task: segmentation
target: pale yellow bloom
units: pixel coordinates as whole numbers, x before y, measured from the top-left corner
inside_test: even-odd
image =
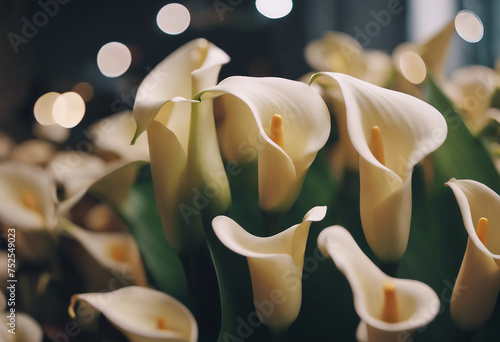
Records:
[[[460,180],[452,179],[446,183],[453,191],[462,214],[463,221],[469,237],[464,257],[454,288],[450,308],[452,317],[456,325],[464,330],[474,330],[482,326],[492,314],[500,288],[500,196],[483,184],[472,180]],[[486,219],[486,227],[483,220]]]
[[[318,245],[323,254],[332,258],[336,266],[345,276],[350,284],[353,295],[355,311],[361,319],[356,335],[358,341],[369,342],[395,342],[410,341],[413,332],[418,329],[424,327],[434,319],[440,309],[440,302],[435,292],[427,285],[418,281],[393,278],[384,273],[364,254],[348,231],[340,226],[332,226],[323,230],[318,237]]]
[[[302,286],[301,281],[304,256],[308,233],[311,223],[322,220],[326,214],[326,207],[314,207],[304,217],[302,223],[293,226],[278,234],[268,237],[258,237],[249,233],[233,220],[225,216],[219,216],[214,219],[212,224],[215,232],[220,241],[228,248],[236,253],[247,257],[251,276],[254,301],[265,306],[273,306],[265,313],[257,307],[257,312],[261,321],[276,332],[283,332],[296,319],[300,309],[302,300]]]
[[[278,78],[259,78],[235,76],[221,81],[218,85],[204,90],[195,96],[204,102],[220,95],[225,116],[218,127],[221,151],[228,160],[245,163],[258,159],[259,204],[261,208],[267,211],[282,212],[288,210],[297,198],[308,170],[320,148],[324,146],[330,133],[330,116],[327,108],[321,97],[309,87],[301,82]],[[279,130],[283,136],[283,147],[271,138],[272,123],[274,115],[279,115],[281,124]]]
[[[75,318],[80,312],[74,308],[77,301],[86,302],[99,311],[132,342],[196,342],[198,338],[198,330],[196,322],[190,311],[180,302],[165,293],[144,287],[130,286],[106,293],[102,292],[96,293],[77,294],[72,297],[69,309],[70,317]]]
[[[133,112],[137,123],[137,128],[133,141],[135,142],[142,132],[147,131],[152,174],[155,191],[155,196],[167,238],[177,252],[189,252],[196,248],[201,240],[202,233],[200,211],[207,208],[196,205],[196,197],[200,191],[206,198],[209,192],[211,197],[208,202],[208,209],[216,213],[220,213],[226,210],[231,202],[229,187],[217,142],[212,101],[201,103],[190,100],[194,94],[203,89],[216,84],[219,71],[222,65],[229,61],[229,57],[223,51],[204,39],[197,39],[186,44],[175,51],[153,69],[139,86]]]
[[[329,82],[331,86],[340,87],[346,108],[348,133],[354,148],[359,154],[360,190],[360,206],[363,229],[368,243],[378,258],[384,261],[398,261],[405,252],[409,235],[411,215],[411,179],[414,166],[443,143],[447,133],[447,124],[439,111],[425,102],[409,95],[379,87],[343,74],[323,72],[313,75],[311,83],[319,79],[324,83]]]

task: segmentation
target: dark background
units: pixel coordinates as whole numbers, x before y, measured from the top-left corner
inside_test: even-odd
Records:
[[[125,106],[131,106],[134,90],[149,70],[175,49],[194,38],[204,37],[226,51],[232,60],[222,68],[220,79],[233,75],[274,76],[296,79],[312,69],[305,62],[303,52],[307,42],[321,37],[325,30],[341,31],[354,35],[356,27],[363,28],[366,23],[373,19],[369,11],[386,9],[389,0],[295,0],[292,12],[284,18],[273,20],[264,17],[257,10],[253,0],[196,0],[178,1],[187,7],[191,14],[191,25],[184,33],[174,36],[163,33],[156,24],[156,15],[160,8],[173,1],[144,0],[140,1],[102,0],[42,0],[0,0],[0,129],[19,141],[30,137],[30,127],[34,123],[33,106],[38,97],[49,91],[68,92],[79,82],[86,81],[94,87],[95,97],[88,103],[85,118],[73,131],[80,130],[97,119],[111,114],[118,109],[111,105],[117,99],[121,99]],[[494,18],[494,10],[500,1],[465,0],[458,3],[456,7],[474,9],[485,22],[486,32],[485,39],[467,52],[468,63],[479,63],[492,66],[494,61],[494,20],[488,26],[489,18]],[[107,78],[97,69],[96,56],[101,46],[111,41],[120,41],[131,48],[133,56],[132,66],[125,74],[117,78]],[[407,39],[408,2],[401,0],[404,10],[393,18],[378,36],[371,38],[364,48],[381,49],[389,53],[400,43]],[[9,32],[21,36],[25,20],[33,22],[37,12],[42,11],[41,3],[58,3],[57,13],[30,38],[17,46],[17,54],[9,39]]]

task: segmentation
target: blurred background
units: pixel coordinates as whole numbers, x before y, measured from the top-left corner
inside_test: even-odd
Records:
[[[500,11],[500,1],[490,0],[349,0],[320,0],[294,1],[290,12],[291,0],[265,0],[260,3],[285,7],[281,18],[272,19],[260,12],[254,0],[197,0],[179,1],[187,11],[174,12],[173,19],[163,12],[167,24],[161,24],[160,10],[172,1],[161,0],[133,1],[114,0],[100,1],[76,0],[0,0],[0,130],[6,132],[18,142],[31,137],[31,128],[34,122],[33,107],[38,98],[49,91],[62,93],[74,90],[81,94],[86,102],[85,118],[72,132],[72,137],[95,120],[132,107],[136,88],[147,73],[170,53],[183,44],[195,38],[204,37],[226,51],[233,60],[222,68],[220,79],[233,75],[274,76],[296,79],[312,70],[304,59],[304,49],[307,43],[322,36],[326,30],[342,31],[356,37],[364,49],[380,49],[390,54],[397,45],[405,41],[420,41],[430,36],[450,20],[462,9],[472,10],[479,16],[485,27],[484,38],[472,45],[455,37],[449,57],[448,71],[466,64],[480,64],[493,67],[500,48],[494,37],[500,30],[500,22],[493,20]],[[106,77],[98,66],[97,57],[101,47],[110,42],[123,43],[130,52],[131,59],[120,76]],[[173,34],[166,33],[159,27],[170,23],[181,25]],[[391,18],[377,17],[378,12],[394,8]],[[186,29],[180,33],[184,24],[181,20],[188,20]],[[114,57],[113,65],[120,58]]]

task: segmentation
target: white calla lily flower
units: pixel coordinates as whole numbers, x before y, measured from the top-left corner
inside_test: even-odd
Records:
[[[452,317],[456,325],[463,330],[472,331],[482,326],[492,314],[500,288],[500,196],[485,185],[476,181],[452,179],[446,183],[452,190],[456,198],[462,214],[464,225],[469,236],[467,246],[460,270],[454,288],[450,308]]]
[[[56,217],[56,188],[54,179],[46,171],[39,167],[27,164],[15,162],[5,162],[0,165],[0,200],[2,204],[0,207],[0,221],[7,225],[28,230],[46,230],[53,231],[57,222]]]
[[[252,235],[230,218],[225,216],[217,216],[212,223],[215,233],[221,242],[228,248],[238,254],[247,257],[252,283],[253,294],[255,303],[270,303],[274,306],[268,313],[257,308],[257,313],[261,321],[274,331],[279,332],[285,331],[294,321],[297,317],[301,306],[302,298],[302,287],[301,283],[305,249],[308,234],[311,223],[322,220],[326,214],[326,207],[314,207],[304,217],[302,223],[293,226],[278,234],[268,237],[259,237]]]
[[[366,71],[367,67],[363,48],[359,42],[354,37],[342,32],[336,32],[328,31],[324,33],[322,38],[309,42],[306,47],[304,53],[307,62],[315,71],[331,71],[345,73],[358,78],[362,78]]]
[[[267,211],[287,211],[297,198],[308,170],[320,149],[325,145],[330,133],[330,115],[326,106],[321,97],[306,85],[301,82],[278,78],[259,78],[236,76],[221,81],[218,85],[204,90],[194,97],[203,101],[220,96],[224,109],[224,118],[218,127],[221,151],[227,159],[238,162],[249,162],[258,158],[259,207]]]
[[[491,103],[492,97],[495,91],[500,85],[500,77],[495,70],[481,65],[471,65],[455,70],[450,76],[450,83],[448,88],[448,94],[458,108],[462,110],[463,114],[463,118],[469,130],[474,134],[478,134],[488,123],[491,117],[488,113]]]
[[[364,50],[360,43],[354,37],[342,32],[338,32],[326,31],[322,38],[308,43],[305,49],[305,58],[308,64],[316,71],[327,71],[343,73],[366,81],[381,86],[385,86],[389,81],[393,72],[392,60],[388,54],[378,50]]]
[[[134,114],[137,124],[137,128],[133,143],[143,131],[147,131],[153,181],[155,189],[155,196],[167,238],[177,252],[188,252],[196,248],[202,235],[200,209],[195,202],[199,190],[205,197],[209,193],[208,209],[218,213],[224,212],[231,203],[229,186],[219,151],[215,126],[212,101],[200,103],[191,99],[195,93],[202,89],[216,84],[221,66],[229,61],[229,57],[223,51],[204,39],[198,39],[184,45],[171,54],[150,72],[139,87],[134,107]]]
[[[64,219],[61,223],[67,233],[81,244],[84,249],[104,268],[127,279],[131,280],[133,284],[144,286],[147,284],[146,276],[139,250],[133,238],[129,233],[115,232],[94,232],[83,229]],[[83,264],[78,267],[83,269],[88,268],[84,272],[89,275],[93,272],[93,268]]]
[[[435,292],[427,285],[419,281],[394,278],[385,274],[364,254],[348,231],[340,226],[334,226],[323,229],[318,238],[318,245],[323,254],[332,258],[336,266],[345,276],[350,284],[353,295],[355,309],[361,320],[356,333],[357,340],[365,342],[395,342],[410,341],[413,332],[429,324],[439,312],[440,302]]]
[[[76,302],[81,301],[86,302],[99,311],[132,342],[196,342],[198,338],[198,331],[197,324],[192,314],[183,304],[165,293],[144,287],[136,286],[129,286],[107,293],[95,293],[77,294],[72,297],[69,311],[70,317],[75,318],[79,311],[74,309]]]
[[[325,72],[313,75],[310,82],[314,82],[317,78],[329,78],[333,85],[337,83],[342,92],[346,108],[347,124],[348,133],[353,146],[359,154],[360,190],[360,206],[362,225],[368,244],[379,259],[386,262],[397,262],[405,252],[408,242],[411,217],[411,179],[414,166],[443,143],[447,133],[446,121],[439,111],[425,102],[409,95],[379,87],[343,74]]]

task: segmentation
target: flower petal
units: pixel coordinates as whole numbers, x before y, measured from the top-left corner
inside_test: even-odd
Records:
[[[69,309],[70,316],[75,317],[74,307],[77,301],[85,301],[104,314],[107,319],[120,330],[133,342],[152,342],[156,341],[195,342],[198,338],[198,328],[194,318],[187,308],[174,298],[162,292],[140,286],[131,286],[107,293],[92,293],[73,295]],[[162,317],[166,320],[167,329],[158,329],[159,321]]]
[[[197,94],[194,98],[204,100],[222,95],[225,107],[225,120],[219,125],[221,149],[227,158],[240,162],[252,160],[259,156],[259,194],[261,207],[266,210],[286,210],[295,201],[307,171],[318,151],[327,141],[330,131],[330,118],[327,107],[319,95],[301,82],[277,78],[257,78],[236,76],[227,78],[214,87],[209,88]],[[272,117],[276,114],[282,115],[283,121],[284,150],[269,138]]]
[[[134,145],[130,145],[131,136],[132,138],[136,129],[136,124],[133,115],[131,111],[124,111],[105,118],[92,125],[89,129],[90,135],[94,143],[100,148],[104,150],[113,152],[117,154],[122,158],[129,161],[138,160],[149,160],[149,152],[146,137],[140,137],[136,139]]]
[[[154,121],[148,129],[148,138],[150,149],[151,169],[154,186],[155,199],[158,207],[164,229],[167,239],[173,248],[177,251],[185,250],[194,239],[191,235],[191,230],[179,229],[179,210],[178,206],[181,198],[181,193],[186,165],[186,155],[175,134],[161,123]]]
[[[312,75],[311,82],[322,76],[326,76],[336,81],[341,88],[346,106],[348,132],[354,147],[363,158],[375,166],[387,169],[404,180],[413,167],[428,154],[438,148],[445,141],[447,130],[446,121],[438,110],[425,102],[409,95],[376,86],[343,74],[326,72]],[[386,158],[386,167],[377,161],[370,150],[370,129],[374,126],[379,126],[383,138]]]
[[[365,255],[347,230],[340,226],[331,226],[323,230],[318,237],[318,245],[323,254],[330,256],[339,270],[345,275],[352,289],[356,312],[367,326],[368,341],[400,341],[403,333],[411,334],[415,330],[425,326],[433,320],[439,311],[440,303],[436,293],[427,285],[418,281],[393,278],[386,275]],[[396,323],[389,323],[382,320],[381,316],[383,304],[383,285],[388,279],[396,286],[397,304],[399,318]],[[357,333],[362,333],[362,326]]]
[[[114,271],[127,276],[127,279],[132,279],[134,284],[145,286],[147,282],[145,273],[140,254],[136,244],[131,235],[126,233],[114,233],[94,232],[83,229],[73,224],[65,219],[63,223],[66,232],[80,243],[85,249],[100,265],[109,270]]]
[[[491,100],[494,92],[500,84],[500,78],[496,71],[490,68],[478,65],[473,65],[458,69],[451,74],[450,78],[450,82],[455,88],[455,92],[451,94],[454,102],[464,113],[464,120],[473,134],[479,133],[485,126],[489,122],[486,113],[491,104]]]
[[[302,295],[301,277],[307,238],[311,222],[322,220],[326,214],[326,207],[314,207],[304,217],[302,223],[295,225],[280,233],[270,237],[257,237],[247,232],[233,220],[225,216],[219,216],[214,219],[212,225],[217,236],[224,245],[236,253],[247,257],[252,283],[255,304],[260,320],[274,330],[279,331],[286,329],[296,318],[300,310]]]
[[[0,221],[8,225],[26,229],[53,229],[55,225],[55,194],[56,188],[55,183],[49,174],[42,169],[28,164],[9,162],[0,165],[0,201],[2,204],[0,207]]]
[[[235,253],[248,257],[259,258],[266,258],[278,254],[285,254],[292,255],[296,249],[299,255],[304,253],[305,245],[305,240],[303,235],[299,231],[305,232],[306,239],[311,222],[321,221],[326,214],[326,207],[314,207],[305,215],[302,223],[293,226],[275,235],[268,237],[260,237],[250,234],[242,227],[232,219],[226,216],[217,216],[212,223],[214,231],[221,242]],[[294,235],[301,235],[301,238],[296,239]],[[300,244],[295,241],[300,241]]]
[[[411,96],[376,86],[343,74],[325,72],[313,75],[310,82],[314,82],[317,78],[327,78],[333,86],[337,83],[341,90],[345,102],[348,133],[353,146],[360,155],[359,163],[361,188],[360,201],[363,229],[369,245],[379,259],[386,261],[395,261],[400,259],[406,249],[409,233],[411,217],[411,178],[413,167],[427,155],[439,147],[445,141],[447,130],[446,122],[438,110],[423,101]],[[373,126],[379,126],[386,161],[382,164],[370,150],[371,138],[371,130]]]
[[[137,129],[133,141],[148,128],[157,115],[163,116],[162,120],[176,135],[186,150],[189,130],[189,103],[174,103],[191,98],[194,92],[198,91],[200,86],[207,86],[204,82],[216,82],[218,71],[222,65],[229,61],[229,57],[221,50],[204,39],[196,39],[184,45],[172,53],[152,70],[139,86],[134,106],[134,114],[137,124]],[[175,102],[169,104],[169,100]],[[193,87],[193,80],[196,84]]]
[[[455,195],[461,211],[465,227],[469,236],[466,252],[455,284],[450,309],[454,322],[461,328],[465,330],[475,330],[484,324],[488,319],[493,311],[500,287],[500,196],[483,184],[472,180],[460,180],[452,179],[445,184],[450,187]],[[486,246],[482,243],[476,231],[479,219],[483,217],[488,219],[488,226]]]

